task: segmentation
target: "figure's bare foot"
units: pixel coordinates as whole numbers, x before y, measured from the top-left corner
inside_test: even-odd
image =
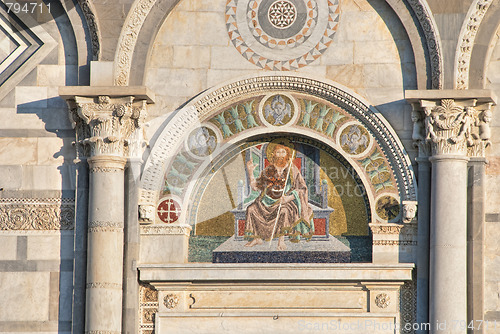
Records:
[[[278,242],[277,250],[286,250],[287,248],[286,244],[285,246],[284,236],[280,236],[282,237],[279,237]]]
[[[244,245],[247,247],[254,247],[252,246],[263,244],[263,240],[259,238],[256,238],[251,241],[250,241],[246,244]]]

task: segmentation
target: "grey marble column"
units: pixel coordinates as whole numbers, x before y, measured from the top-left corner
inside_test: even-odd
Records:
[[[412,119],[414,123],[413,139],[419,147],[420,154],[430,147],[431,176],[430,199],[430,225],[419,221],[419,260],[417,264],[417,270],[420,280],[418,296],[422,304],[425,300],[427,292],[425,288],[426,236],[429,231],[429,287],[428,294],[430,333],[462,334],[467,333],[468,287],[468,255],[467,250],[468,162],[471,156],[484,156],[484,150],[488,143],[492,100],[486,92],[426,91],[415,91],[410,94],[406,93],[406,99],[415,104]],[[427,195],[419,192],[419,204],[424,204],[423,208],[419,208],[419,220],[424,219],[428,209],[422,196]],[[427,182],[428,172],[423,172],[422,179],[418,182]],[[418,319],[420,323],[425,323],[425,315],[421,313]],[[471,97],[466,94],[477,93],[478,97]],[[421,305],[418,311],[423,312],[425,306]]]
[[[145,100],[136,101],[134,96],[117,97],[103,96],[75,96],[69,98],[70,116],[75,125],[77,136],[76,145],[79,152],[88,157],[89,173],[88,220],[87,239],[87,267],[85,321],[85,332],[92,334],[104,333],[108,334],[122,333],[123,319],[122,311],[123,289],[125,194],[124,168],[127,162],[129,138],[133,131],[140,127],[145,115]]]

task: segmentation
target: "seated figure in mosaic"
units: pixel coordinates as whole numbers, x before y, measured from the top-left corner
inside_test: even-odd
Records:
[[[285,236],[289,236],[289,241],[297,242],[303,239],[310,240],[314,234],[313,211],[308,202],[308,189],[299,169],[293,164],[292,149],[286,145],[270,143],[267,150],[267,157],[270,165],[263,170],[257,180],[254,176],[255,165],[250,160],[247,164],[251,188],[256,191],[260,191],[260,195],[253,203],[248,206],[246,213],[245,238],[250,241],[244,246],[252,247],[261,243],[265,240],[269,241],[278,236],[278,250],[286,250]]]

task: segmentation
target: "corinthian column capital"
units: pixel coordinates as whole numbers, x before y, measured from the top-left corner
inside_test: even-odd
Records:
[[[119,91],[114,87],[61,87],[60,95],[67,100],[69,108],[69,115],[76,131],[76,144],[78,155],[87,157],[110,156],[127,157],[130,137],[134,131],[142,127],[147,113],[147,104],[152,102],[151,94],[144,87],[127,87]]]
[[[490,145],[491,132],[489,123],[492,117],[492,106],[495,105],[496,98],[491,92],[480,90],[465,91],[443,90],[434,90],[430,91],[405,91],[407,101],[412,103],[413,108],[412,112],[413,132],[412,138],[415,146],[419,148],[419,156],[442,155],[451,155],[475,157],[484,157],[486,147]]]

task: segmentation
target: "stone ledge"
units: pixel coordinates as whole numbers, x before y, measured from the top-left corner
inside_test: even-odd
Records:
[[[387,265],[346,263],[348,264],[200,264],[138,265],[140,280],[145,282],[176,281],[188,282],[197,281],[278,281],[282,280],[291,281],[390,281],[408,281],[412,279],[412,271],[415,264],[399,264]]]
[[[476,99],[480,103],[487,103],[491,102],[496,104],[497,100],[497,97],[493,91],[480,89],[458,90],[447,89],[445,90],[404,90],[405,98],[408,102],[413,103],[418,102],[421,100],[439,100],[444,99],[465,100]]]
[[[68,86],[64,87],[59,87],[59,95],[66,100],[72,100],[76,96],[88,97],[109,96],[112,98],[128,96],[134,96],[136,100],[146,100],[150,104],[155,102],[155,94],[148,88],[144,86]]]

